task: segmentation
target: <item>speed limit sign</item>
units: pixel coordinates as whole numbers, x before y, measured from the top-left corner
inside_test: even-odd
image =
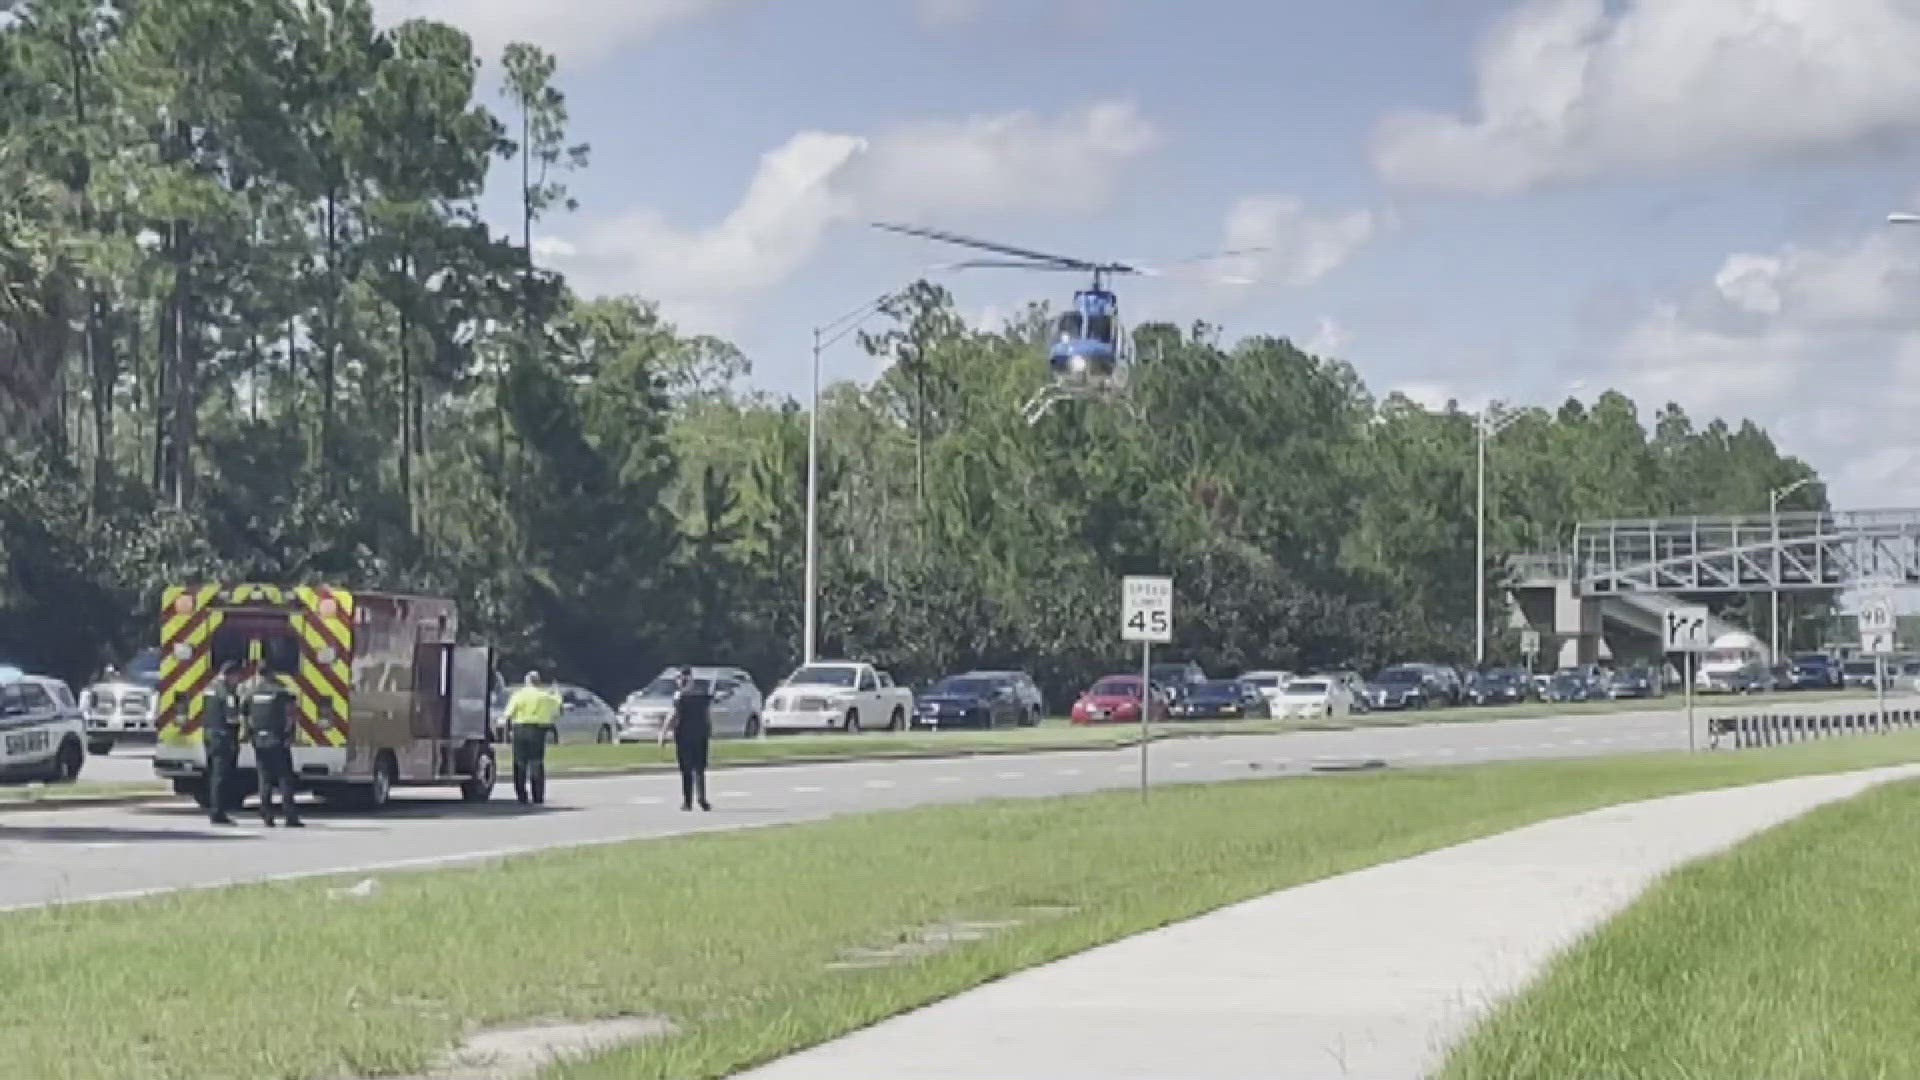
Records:
[[[1172,582],[1170,577],[1128,576],[1123,581],[1122,640],[1132,642],[1167,644],[1172,642]]]

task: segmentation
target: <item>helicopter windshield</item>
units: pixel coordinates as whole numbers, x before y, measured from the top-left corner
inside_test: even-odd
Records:
[[[1059,337],[1063,340],[1076,340],[1082,338],[1082,316],[1077,312],[1062,314],[1058,321],[1057,328]]]
[[[1114,321],[1111,315],[1093,315],[1086,318],[1086,337],[1095,340],[1111,345],[1115,340]]]

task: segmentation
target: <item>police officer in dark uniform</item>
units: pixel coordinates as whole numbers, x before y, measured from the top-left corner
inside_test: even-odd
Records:
[[[201,725],[206,756],[208,803],[211,824],[233,825],[229,811],[239,807],[236,773],[239,742],[239,725],[243,717],[243,705],[240,693],[242,665],[235,660],[222,665],[220,675],[203,694]]]
[[[260,675],[252,685],[247,704],[247,720],[260,782],[260,806],[262,818],[267,827],[275,827],[275,790],[279,791],[284,807],[287,827],[303,827],[294,798],[295,779],[291,753],[294,730],[295,697],[285,684],[277,662],[270,658],[262,667]]]
[[[683,666],[678,673],[672,713],[660,736],[662,743],[670,733],[675,742],[676,758],[681,776],[683,793],[683,811],[691,811],[696,798],[702,811],[712,811],[706,792],[706,776],[711,736],[711,715],[712,695],[693,681],[691,669]]]

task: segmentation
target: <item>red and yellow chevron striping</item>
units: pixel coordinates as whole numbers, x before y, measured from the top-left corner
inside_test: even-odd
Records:
[[[306,586],[288,590],[275,585],[248,583],[224,588],[213,585],[169,588],[164,592],[161,616],[158,726],[160,738],[171,743],[194,741],[198,735],[201,695],[215,676],[212,645],[215,633],[224,620],[223,607],[279,608],[287,611],[289,628],[298,644],[298,661],[290,680],[298,700],[300,741],[319,747],[343,747],[349,732],[354,597],[347,590]],[[258,660],[257,648],[249,658]]]

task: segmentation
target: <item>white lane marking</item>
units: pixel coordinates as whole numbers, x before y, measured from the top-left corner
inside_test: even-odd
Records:
[[[1026,773],[1021,772],[1010,772],[1000,772],[996,774],[996,779],[1004,780],[1023,779]]]
[[[1450,748],[1443,748],[1436,751],[1439,756],[1445,756],[1449,757],[1453,756],[1457,756],[1458,751]]]
[[[1191,767],[1191,763],[1182,761],[1173,763],[1173,767],[1177,769],[1185,769]]]
[[[824,792],[824,788],[817,786],[796,786],[792,788],[793,793],[808,794],[815,794]]]
[[[879,789],[887,789],[896,786],[894,781],[888,780],[868,780],[865,784],[866,788]]]
[[[1245,760],[1237,759],[1230,759],[1223,762],[1223,765],[1230,768],[1234,768],[1246,766],[1252,763]]]
[[[1077,768],[1065,768],[1056,771],[1056,775],[1065,776],[1077,776],[1081,774],[1081,770]]]
[[[1555,725],[1551,730],[1554,734],[1565,734],[1570,733],[1577,729],[1572,725],[1566,724]]]
[[[630,799],[630,803],[634,805],[656,805],[661,804],[666,801],[663,797],[653,796],[638,796]]]
[[[1578,746],[1583,746],[1588,745],[1588,739],[1576,738],[1571,740],[1571,745]]]
[[[122,848],[128,845],[122,842],[94,842],[81,845],[88,850],[106,850]]]
[[[747,792],[732,791],[718,792],[716,797],[735,799],[751,797],[751,793]]]
[[[956,784],[961,782],[961,778],[953,776],[943,776],[935,778],[935,783],[944,784]]]
[[[1419,757],[1428,755],[1428,751],[1420,749],[1410,749],[1403,752],[1405,755],[1411,757]]]

